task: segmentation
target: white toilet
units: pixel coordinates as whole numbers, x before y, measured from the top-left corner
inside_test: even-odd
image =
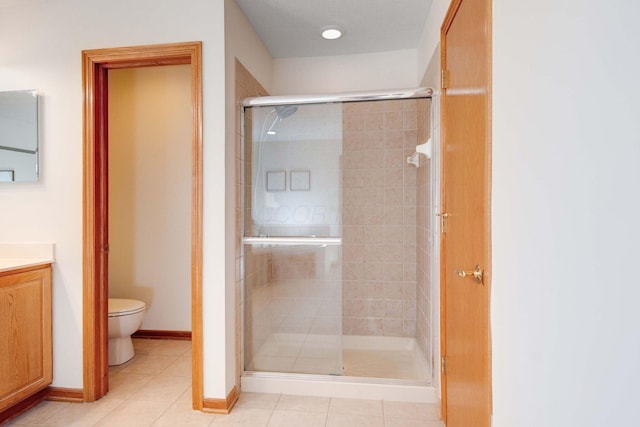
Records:
[[[108,303],[108,346],[109,354],[108,365],[113,366],[122,364],[133,358],[134,352],[131,335],[138,330],[144,317],[145,303],[141,301],[129,299],[121,299],[109,298]]]

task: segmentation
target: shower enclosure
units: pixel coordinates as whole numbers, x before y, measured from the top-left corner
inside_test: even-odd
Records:
[[[406,161],[430,135],[430,89],[406,92],[306,98],[298,97],[264,97],[245,100],[243,109],[242,188],[243,217],[242,244],[243,272],[243,359],[245,375],[276,374],[308,377],[393,380],[419,384],[430,384],[432,371],[429,263],[430,162],[422,161],[419,168]]]

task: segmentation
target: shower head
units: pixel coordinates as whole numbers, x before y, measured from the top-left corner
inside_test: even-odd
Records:
[[[277,105],[279,106],[275,106],[275,109],[276,113],[281,120],[289,117],[295,113],[297,111],[298,107],[294,105]]]
[[[276,134],[275,129],[276,125],[281,121],[293,115],[297,111],[298,107],[294,105],[279,105],[275,106],[271,113],[275,112],[276,116],[267,130],[267,134],[272,135]]]

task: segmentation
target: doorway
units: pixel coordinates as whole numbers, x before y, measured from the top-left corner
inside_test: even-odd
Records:
[[[189,143],[191,134],[190,65],[166,65],[164,66],[109,70],[108,116],[109,136],[108,210],[109,214],[109,297],[142,301],[146,305],[141,325],[133,338],[154,337],[169,339],[190,338],[191,324],[190,265],[191,147]]]
[[[95,401],[108,392],[108,345],[107,319],[108,285],[107,281],[109,244],[108,222],[108,70],[166,65],[190,65],[192,118],[191,143],[191,308],[192,350],[192,393],[193,408],[200,410],[203,405],[202,362],[202,158],[202,51],[201,42],[183,43],[83,51],[83,244],[83,397],[85,401]]]

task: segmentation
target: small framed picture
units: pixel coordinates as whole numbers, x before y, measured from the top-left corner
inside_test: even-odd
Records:
[[[286,171],[283,170],[279,171],[266,171],[266,190],[269,192],[279,192],[286,191]]]
[[[291,191],[310,191],[310,170],[296,170],[290,172],[290,185]]]
[[[14,170],[0,170],[0,182],[14,182]]]

